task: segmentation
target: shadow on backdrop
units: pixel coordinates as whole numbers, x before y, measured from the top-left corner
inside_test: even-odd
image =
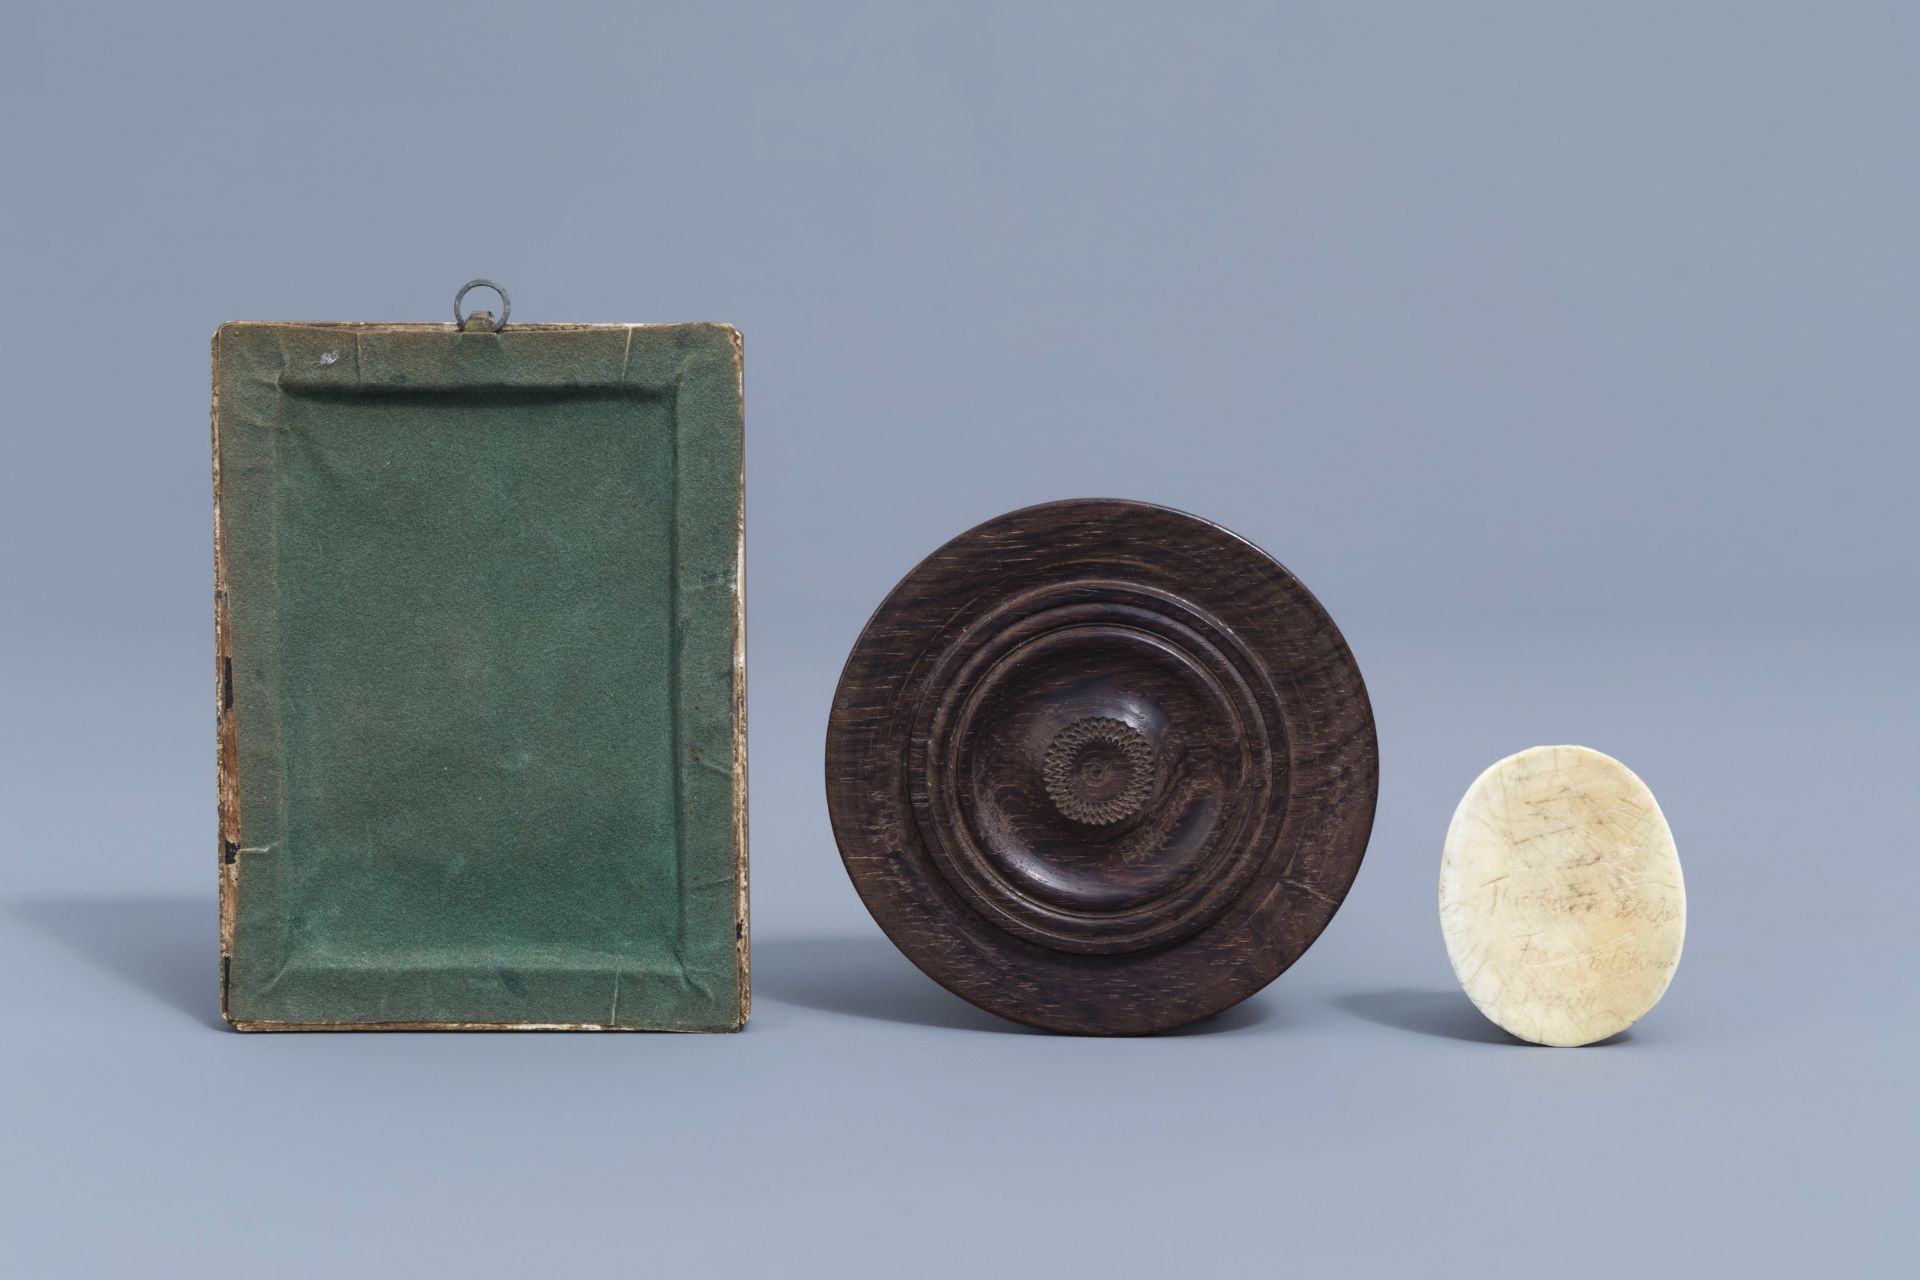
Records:
[[[809,938],[756,941],[751,948],[754,999],[849,1016],[932,1027],[1013,1034],[1046,1034],[975,1008],[923,974],[882,936],[854,938]],[[1239,1030],[1275,1020],[1269,1000],[1256,997],[1212,1017],[1162,1035],[1211,1034]]]
[[[1447,992],[1395,989],[1344,996],[1333,1000],[1333,1004],[1349,1014],[1381,1026],[1441,1038],[1469,1042],[1527,1047],[1539,1047],[1509,1034],[1487,1018],[1459,991]],[[1631,1031],[1623,1031],[1591,1047],[1609,1046],[1631,1040]]]
[[[12,905],[12,913],[90,962],[209,1028],[225,1029],[218,1007],[218,907],[212,899],[212,898],[73,897],[23,901]]]
[[[213,901],[192,898],[72,897],[18,902],[11,913],[92,964],[207,1027],[226,1029],[218,1013],[217,906]],[[849,1016],[932,1027],[1019,1035],[1044,1034],[971,1006],[923,975],[881,936],[862,938],[778,939],[753,944],[752,974],[755,999]],[[1270,999],[1257,996],[1215,1016],[1163,1034],[1173,1036],[1230,1032],[1276,1021]],[[1488,1032],[1504,1041],[1507,1037],[1481,1019]]]

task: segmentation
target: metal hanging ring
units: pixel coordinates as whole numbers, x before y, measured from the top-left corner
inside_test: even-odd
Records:
[[[501,302],[501,312],[492,325],[493,332],[500,332],[506,325],[511,306],[510,298],[504,287],[494,281],[482,278],[472,280],[463,285],[457,293],[454,300],[454,312],[456,328],[464,328],[465,318],[461,313],[461,304],[467,293],[475,287],[484,287],[492,289],[499,295]]]

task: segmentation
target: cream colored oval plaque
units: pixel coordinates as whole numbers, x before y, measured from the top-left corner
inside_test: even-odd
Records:
[[[1663,996],[1681,956],[1686,896],[1672,833],[1652,793],[1632,771],[1607,755],[1581,746],[1542,746],[1511,755],[1489,767],[1469,788],[1453,816],[1445,841],[1439,890],[1441,924],[1454,971],[1472,1002],[1490,1019],[1520,1039],[1548,1045],[1577,1046],[1604,1040],[1634,1023]]]

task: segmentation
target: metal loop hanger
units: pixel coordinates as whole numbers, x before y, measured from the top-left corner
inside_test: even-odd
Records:
[[[475,287],[483,287],[491,289],[497,293],[501,301],[500,315],[492,321],[491,329],[497,333],[504,329],[510,313],[511,303],[507,290],[495,281],[478,278],[465,283],[456,294],[453,306],[456,328],[464,329],[471,316],[462,316],[461,305],[467,293]]]

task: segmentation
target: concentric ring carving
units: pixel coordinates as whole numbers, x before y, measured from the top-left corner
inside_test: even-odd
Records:
[[[890,939],[926,973],[972,1003],[1034,1026],[1077,1032],[1136,1033],[1170,1028],[1222,1010],[1273,980],[1319,936],[1351,886],[1367,844],[1377,783],[1377,747],[1363,680],[1337,627],[1299,581],[1257,547],[1209,522],[1150,504],[1099,499],[1044,504],[990,520],[939,547],[893,589],[855,643],[835,694],[826,751],[828,805],[841,854],[856,889]]]
[[[951,886],[997,927],[1056,950],[1118,954],[1163,945],[1200,929],[1242,889],[1271,850],[1271,835],[1284,811],[1284,737],[1275,692],[1232,631],[1203,609],[1169,592],[1109,579],[1073,579],[1015,595],[979,619],[938,654],[913,734],[917,765],[927,784],[912,797],[921,840]],[[1062,774],[1067,756],[1087,751],[1096,740],[1109,744],[1123,770],[1097,785]]]

